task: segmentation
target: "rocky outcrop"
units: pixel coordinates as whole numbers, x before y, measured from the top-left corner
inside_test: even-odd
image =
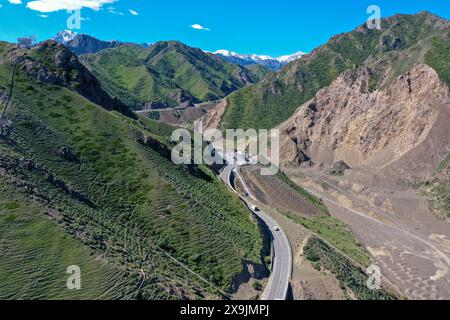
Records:
[[[117,41],[105,41],[99,40],[95,38],[85,34],[76,35],[72,40],[65,43],[64,44],[74,53],[78,55],[90,53],[94,54],[102,50],[109,48],[115,48],[124,44]]]
[[[143,106],[143,110],[165,109],[169,108],[173,105],[180,108],[185,108],[194,106],[195,103],[201,102],[193,96],[187,91],[182,89],[174,89],[174,90],[166,94],[166,101],[156,100],[158,101],[150,101],[146,102]]]
[[[189,107],[194,105],[194,103],[199,103],[200,101],[191,95],[188,91],[182,89],[178,89],[168,93],[167,96],[170,99],[177,102],[180,107]]]
[[[255,82],[252,78],[248,70],[249,69],[242,68],[240,68],[236,70],[236,72],[235,76],[238,80],[246,85],[249,85],[255,83]],[[237,89],[238,88],[232,88],[235,89],[231,91],[231,92]]]
[[[25,72],[34,78],[43,83],[66,87],[77,92],[92,102],[101,106],[108,110],[115,110],[134,118],[134,115],[127,106],[118,99],[110,97],[103,89],[99,81],[80,63],[78,59],[70,50],[54,41],[47,41],[40,44],[29,51],[19,49],[13,50],[8,54],[11,61],[17,63],[18,69]]]
[[[353,168],[364,168],[382,178],[401,180],[409,176],[426,176],[432,173],[449,152],[450,138],[450,104],[449,89],[439,78],[438,74],[427,65],[419,64],[380,89],[370,92],[369,85],[372,75],[370,69],[364,67],[345,72],[328,87],[319,91],[314,98],[301,107],[292,117],[281,126],[282,135],[281,158],[284,166],[313,165],[331,167],[338,161],[343,161]]]
[[[217,105],[214,107],[204,115],[201,119],[201,120],[203,124],[203,128],[204,130],[211,129],[217,129],[219,126],[221,118],[226,109],[227,105],[227,101],[228,100],[225,99],[218,101]]]
[[[78,157],[72,149],[68,147],[61,147],[58,153],[61,157],[62,158],[70,162],[74,162],[75,163],[79,162],[79,158]]]

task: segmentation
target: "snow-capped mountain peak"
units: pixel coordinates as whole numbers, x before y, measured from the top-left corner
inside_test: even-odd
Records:
[[[249,54],[250,55],[240,54],[232,51],[221,49],[212,53],[219,56],[220,56],[226,60],[235,63],[243,65],[259,64],[267,67],[274,70],[279,69],[283,66],[293,61],[302,57],[305,53],[299,51],[291,55],[287,55],[276,58],[267,55],[263,55]]]
[[[282,63],[288,63],[298,59],[302,57],[306,53],[299,51],[291,55],[286,55],[278,57],[277,60],[278,61]]]
[[[261,55],[251,54],[253,55],[249,55],[249,57],[256,60],[256,59],[263,60],[273,60],[274,58],[270,56],[266,55]]]
[[[223,49],[213,52],[215,53],[213,54],[220,55],[227,57],[236,57],[242,59],[261,60],[274,60],[274,58],[270,56],[266,55],[259,55],[253,54],[247,55],[243,54],[239,54],[235,52]]]
[[[91,53],[93,54],[107,48],[114,48],[119,46],[123,44],[123,43],[114,40],[112,41],[103,41],[89,35],[83,34],[78,34],[72,31],[68,30],[64,30],[55,35],[52,39],[57,42],[64,45],[74,53],[78,55],[82,54]]]
[[[225,57],[234,56],[243,56],[241,55],[240,55],[234,52],[223,49],[219,50],[216,51],[212,53],[214,54],[217,55],[227,56]]]
[[[52,39],[58,42],[59,43],[65,43],[69,42],[75,38],[78,34],[70,30],[63,30],[53,37]]]

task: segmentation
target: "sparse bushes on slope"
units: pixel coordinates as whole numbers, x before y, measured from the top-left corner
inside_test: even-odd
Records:
[[[427,54],[425,58],[425,62],[430,66],[436,71],[437,71],[442,81],[446,82],[450,88],[450,40],[449,38],[445,39],[440,37],[435,37],[432,42],[433,47]],[[450,32],[448,36],[450,37]]]
[[[325,269],[331,271],[337,278],[340,282],[343,289],[350,289],[358,300],[392,300],[397,298],[395,296],[384,289],[376,290],[369,289],[367,285],[368,276],[362,271],[360,267],[356,265],[343,255],[333,249],[322,240],[313,236],[308,241],[308,242],[304,248],[305,255],[313,264],[318,270]]]

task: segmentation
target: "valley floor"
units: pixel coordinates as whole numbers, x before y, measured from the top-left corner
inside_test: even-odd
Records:
[[[322,199],[329,209],[331,215],[343,221],[349,226],[356,237],[369,251],[375,257],[375,263],[381,268],[384,281],[396,287],[409,299],[450,299],[450,229],[448,223],[439,219],[430,212],[428,203],[418,195],[410,191],[388,190],[362,183],[361,179],[352,179],[352,172],[348,172],[342,177],[330,176],[312,169],[294,169],[286,172],[292,180],[314,195]]]

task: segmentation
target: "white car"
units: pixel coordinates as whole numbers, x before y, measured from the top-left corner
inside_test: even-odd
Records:
[[[280,231],[279,227],[275,226],[274,230],[278,232],[279,231]]]

